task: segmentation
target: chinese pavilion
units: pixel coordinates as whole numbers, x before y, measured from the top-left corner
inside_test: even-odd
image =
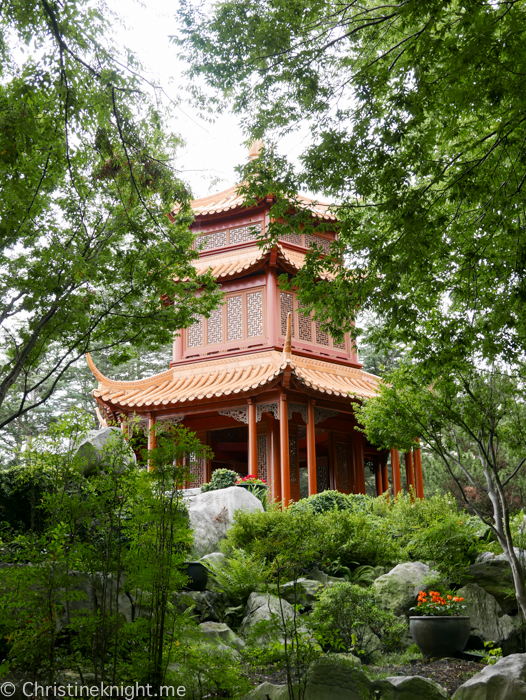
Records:
[[[317,322],[299,313],[297,293],[279,288],[278,276],[284,272],[293,277],[304,263],[306,249],[314,242],[327,252],[336,233],[313,234],[287,233],[270,251],[259,248],[256,242],[268,226],[271,198],[247,208],[235,187],[191,203],[196,217],[192,227],[200,253],[194,264],[201,271],[211,268],[224,293],[224,303],[207,318],[199,317],[191,327],[176,334],[169,369],[149,378],[131,382],[109,379],[98,370],[88,355],[88,362],[99,384],[93,395],[104,415],[125,425],[129,416],[136,415],[150,428],[150,447],[154,445],[156,421],[180,421],[211,447],[215,457],[194,469],[193,487],[208,481],[216,468],[230,468],[242,475],[255,474],[267,481],[273,498],[287,502],[300,500],[300,471],[306,468],[309,495],[328,489],[349,493],[365,493],[367,467],[374,471],[377,494],[388,491],[388,451],[379,451],[357,430],[353,407],[358,400],[374,396],[379,378],[363,371],[349,335],[338,343],[322,330]],[[405,455],[406,482],[419,497],[424,497],[419,449]],[[391,450],[392,494],[402,490],[398,451]],[[316,218],[337,223],[328,206],[303,198]],[[258,149],[253,147],[249,157],[256,157]]]

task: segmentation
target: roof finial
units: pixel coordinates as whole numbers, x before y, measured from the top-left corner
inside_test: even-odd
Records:
[[[291,360],[291,348],[292,326],[292,314],[293,313],[289,312],[287,318],[287,328],[285,342],[284,346],[283,353],[285,360]]]
[[[256,140],[252,142],[252,143],[249,149],[248,157],[249,161],[256,160],[259,156],[261,151],[264,147],[264,142],[261,140]]]

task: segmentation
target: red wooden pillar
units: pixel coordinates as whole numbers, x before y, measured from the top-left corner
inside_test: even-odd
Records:
[[[281,482],[280,457],[279,424],[279,422],[275,419],[273,415],[269,415],[269,427],[271,439],[270,442],[271,462],[272,484],[272,498],[278,501],[282,501]]]
[[[156,447],[155,421],[156,423],[155,414],[148,413],[148,451],[150,452]],[[153,469],[153,463],[150,458],[148,464],[148,469],[151,470]]]
[[[257,434],[256,411],[256,404],[252,399],[248,399],[248,466],[249,474],[256,476],[258,476],[257,451]]]
[[[267,333],[270,346],[277,346],[278,340],[278,299],[277,274],[276,267],[269,265],[266,269],[266,295],[267,317]]]
[[[415,486],[413,469],[412,456],[412,452],[408,452],[404,454],[405,460],[406,477],[407,489],[410,494],[412,488],[413,493],[415,493]]]
[[[290,469],[289,438],[288,415],[288,405],[286,393],[283,390],[280,395],[279,417],[280,433],[280,450],[281,472],[281,483],[282,501],[286,508],[290,503]]]
[[[414,449],[414,462],[415,484],[416,496],[423,500],[424,496],[423,477],[422,472],[421,453],[420,448]]]
[[[380,458],[380,468],[382,475],[382,493],[387,493],[387,498],[389,501],[389,482],[387,462],[388,456],[387,452],[382,454]]]
[[[307,448],[308,489],[309,496],[313,495],[317,493],[316,453],[315,436],[314,407],[315,401],[309,398],[307,408],[307,424],[306,428]]]
[[[374,467],[375,484],[376,490],[376,496],[378,497],[382,495],[383,490],[382,477],[382,473],[380,464],[375,460]]]
[[[353,442],[354,452],[354,458],[356,481],[355,492],[364,494],[366,493],[365,482],[365,469],[364,460],[363,439],[363,435],[360,431],[354,430]]]
[[[393,490],[393,494],[395,498],[401,490],[401,480],[399,459],[399,455],[398,450],[393,448],[391,451],[391,466],[392,470]]]
[[[177,362],[182,360],[183,356],[183,330],[180,330],[179,334],[174,336],[173,347],[173,362]]]

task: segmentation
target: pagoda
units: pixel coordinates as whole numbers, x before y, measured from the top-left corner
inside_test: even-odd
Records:
[[[207,317],[198,317],[192,326],[175,334],[172,359],[166,372],[138,381],[120,381],[104,377],[88,355],[88,361],[99,387],[92,392],[102,414],[125,427],[133,415],[148,427],[150,449],[155,443],[155,425],[163,420],[180,422],[211,447],[214,457],[193,468],[193,487],[209,481],[215,468],[230,468],[242,476],[253,473],[268,482],[273,498],[287,503],[299,500],[302,470],[306,470],[309,496],[331,488],[344,493],[366,493],[366,468],[374,472],[377,495],[389,491],[388,466],[389,452],[376,449],[357,428],[354,407],[358,401],[374,396],[380,379],[363,371],[349,334],[337,343],[314,319],[301,313],[296,291],[280,289],[278,277],[285,272],[293,279],[304,263],[307,250],[314,242],[319,250],[328,251],[337,231],[317,234],[285,233],[271,249],[263,250],[257,243],[268,227],[272,197],[247,208],[236,186],[224,191],[192,202],[195,219],[192,227],[200,257],[194,263],[199,273],[210,269],[225,293],[222,305]],[[406,484],[413,487],[417,497],[424,497],[419,449],[405,455]],[[338,221],[328,206],[302,197],[312,216],[329,224]],[[402,490],[398,451],[391,450],[392,494]],[[256,158],[260,147],[257,143],[250,151],[249,158]]]

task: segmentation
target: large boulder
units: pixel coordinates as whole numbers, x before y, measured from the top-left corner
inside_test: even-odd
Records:
[[[292,581],[286,583],[281,586],[281,595],[286,601],[293,605],[295,604],[300,605],[304,608],[312,608],[315,604],[320,591],[323,590],[323,586],[320,582],[311,580],[306,578],[298,578],[296,582]]]
[[[446,700],[449,696],[447,690],[434,681],[430,679],[419,676],[401,676],[397,677],[389,677],[385,679],[373,682],[373,696],[379,700]]]
[[[233,631],[229,626],[223,623],[215,622],[207,622],[199,624],[199,629],[207,642],[215,644],[220,644],[237,649],[241,649],[245,646],[245,642],[237,635]]]
[[[309,669],[308,674],[305,700],[362,700],[370,697],[371,683],[364,672],[352,661],[337,654],[329,654],[319,658]]]
[[[505,655],[516,652],[520,649],[520,621],[518,616],[511,616],[502,613],[502,609],[495,598],[478,585],[473,583],[465,586],[457,591],[457,595],[465,598],[463,614],[469,615],[471,624],[471,633],[469,646],[482,649],[485,641],[494,641],[496,646],[502,648]]]
[[[186,503],[188,508],[190,523],[194,533],[194,540],[193,555],[197,560],[207,554],[218,551],[220,541],[225,538],[227,531],[233,524],[235,512],[239,510],[250,511],[264,511],[261,501],[246,489],[234,486],[227,488],[208,492],[187,498]]]
[[[438,574],[422,562],[411,562],[398,565],[386,574],[377,578],[372,585],[375,597],[379,606],[386,610],[390,610],[397,616],[411,614],[410,608],[416,605],[419,590],[427,590],[424,582],[426,576]]]
[[[89,476],[97,471],[100,467],[104,458],[104,453],[110,450],[121,450],[124,458],[124,463],[136,464],[136,457],[132,449],[124,440],[121,430],[115,427],[106,427],[98,430],[89,431],[87,435],[77,445],[75,454],[76,458],[80,460],[80,467],[84,476]]]
[[[513,613],[519,609],[514,594],[514,585],[510,567],[504,554],[496,555],[491,552],[485,552],[478,556],[476,562],[468,568],[463,583],[475,583],[495,598],[498,602],[504,613]],[[524,568],[526,551],[515,548],[516,553]]]
[[[180,610],[185,610],[192,607],[192,615],[202,623],[207,622],[219,622],[222,617],[223,612],[228,605],[228,600],[225,594],[219,591],[208,591],[196,591],[180,592],[175,595],[174,600]]]
[[[526,654],[513,654],[500,660],[494,665],[485,667],[482,671],[471,678],[458,688],[454,695],[452,700],[526,700]]]
[[[282,634],[283,618],[286,622],[293,619],[294,615],[294,609],[291,604],[284,600],[270,594],[252,592],[248,599],[240,629],[241,635],[245,636],[255,634],[260,642],[265,642],[275,638],[281,640]],[[258,626],[261,628],[267,628],[258,630]]]

